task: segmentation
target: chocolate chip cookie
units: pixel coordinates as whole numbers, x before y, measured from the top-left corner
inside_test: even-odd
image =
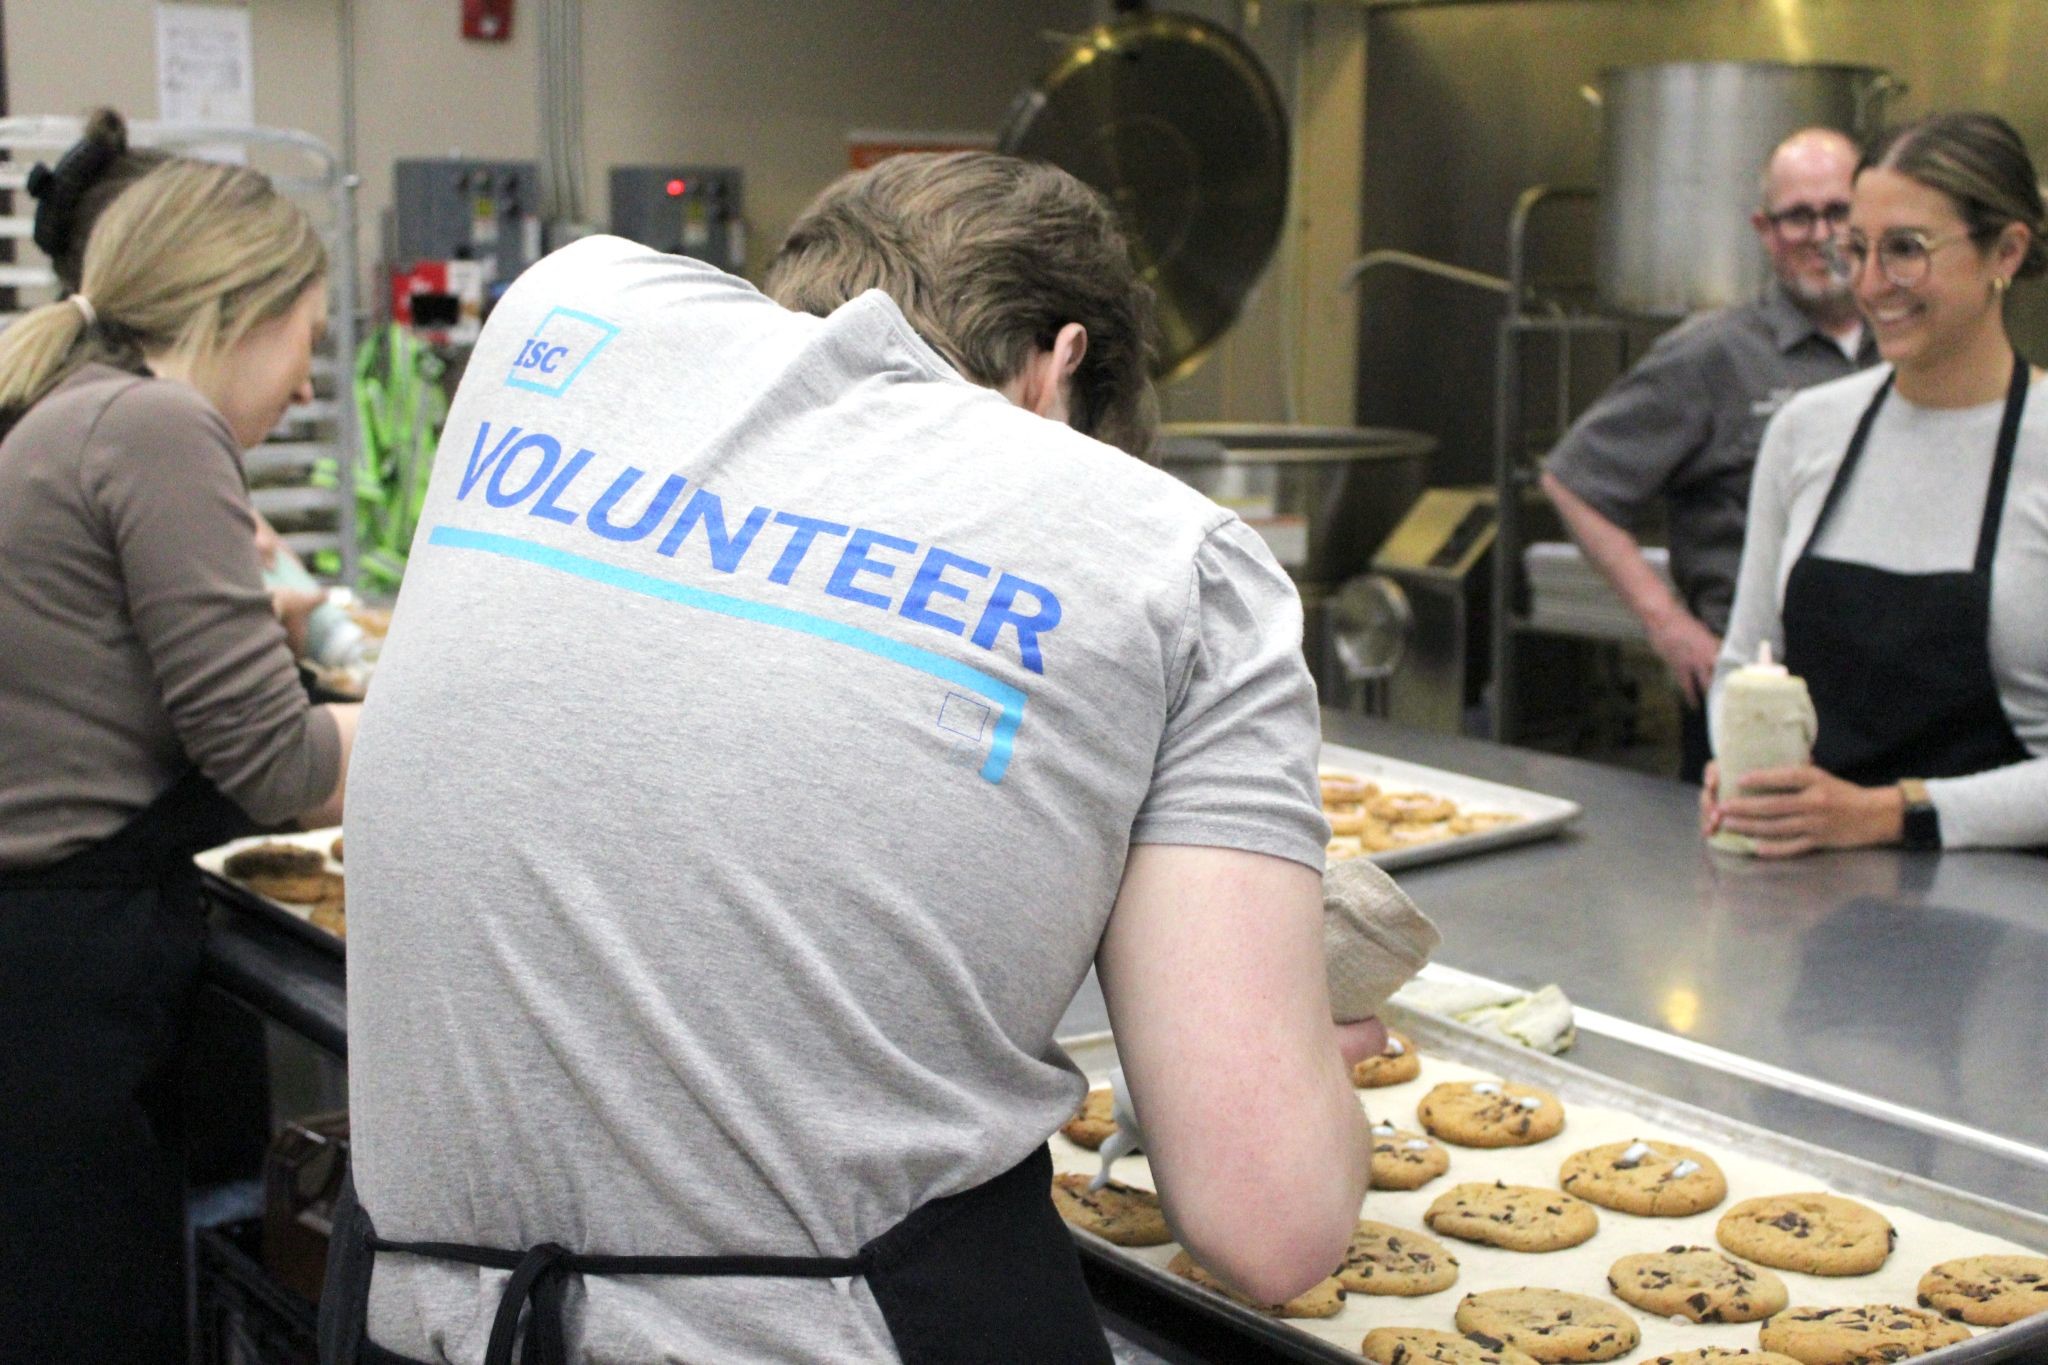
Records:
[[[1607,1275],[1610,1289],[1623,1301],[1664,1318],[1682,1317],[1696,1323],[1759,1321],[1785,1308],[1789,1300],[1784,1282],[1770,1271],[1751,1268],[1706,1247],[1674,1246],[1663,1251],[1625,1256],[1616,1261]]]
[[[1716,1163],[1701,1151],[1668,1142],[1636,1140],[1591,1148],[1566,1158],[1560,1170],[1560,1184],[1565,1190],[1592,1203],[1636,1215],[1677,1217],[1701,1212],[1720,1203],[1727,1196],[1727,1180]]]
[[[1456,1309],[1455,1322],[1459,1330],[1500,1339],[1544,1363],[1608,1361],[1623,1355],[1635,1348],[1641,1336],[1636,1323],[1625,1311],[1590,1297],[1550,1289],[1524,1288],[1496,1290],[1466,1296]]]
[[[1163,1245],[1171,1240],[1157,1194],[1112,1180],[1099,1191],[1090,1191],[1090,1177],[1077,1174],[1055,1175],[1051,1194],[1056,1209],[1067,1222],[1121,1246],[1141,1247]]]
[[[1360,1348],[1363,1356],[1379,1365],[1537,1365],[1532,1357],[1501,1340],[1479,1334],[1462,1335],[1420,1328],[1377,1328],[1367,1334]]]
[[[1061,1133],[1070,1141],[1083,1148],[1096,1149],[1117,1129],[1113,1117],[1113,1094],[1107,1086],[1088,1091],[1075,1116],[1062,1126]]]
[[[225,858],[223,868],[228,877],[243,881],[253,876],[276,876],[311,875],[325,870],[325,859],[319,850],[281,842],[265,842],[241,850]]]
[[[1360,1220],[1335,1277],[1346,1290],[1369,1294],[1410,1297],[1432,1294],[1452,1286],[1458,1278],[1458,1261],[1439,1242],[1425,1234],[1369,1220]]]
[[[1375,1088],[1389,1086],[1415,1079],[1420,1074],[1420,1057],[1411,1039],[1390,1030],[1386,1045],[1381,1054],[1360,1061],[1352,1068],[1352,1080],[1355,1088]]]
[[[1418,1120],[1430,1134],[1459,1145],[1486,1148],[1528,1145],[1553,1137],[1564,1126],[1564,1111],[1557,1098],[1539,1089],[1496,1081],[1442,1083],[1431,1090],[1417,1107]]]
[[[340,887],[342,878],[326,869],[326,858],[319,850],[278,842],[266,842],[237,852],[224,859],[223,872],[255,892],[272,900],[297,904],[313,904]]]
[[[1762,1348],[1788,1355],[1806,1365],[1877,1365],[1909,1358],[1970,1338],[1970,1330],[1926,1310],[1880,1304],[1837,1308],[1794,1307],[1777,1315],[1763,1326],[1760,1336]]]
[[[1642,1365],[1766,1365],[1801,1365],[1798,1361],[1775,1352],[1754,1352],[1744,1349],[1709,1347],[1660,1356],[1644,1361]]]
[[[1979,1326],[2002,1326],[2038,1313],[2048,1312],[2048,1258],[2021,1256],[1977,1256],[1943,1262],[1927,1272],[1918,1285],[1919,1306],[1941,1312],[1946,1317]]]
[[[1167,1267],[1169,1271],[1225,1296],[1242,1305],[1273,1317],[1288,1318],[1326,1318],[1336,1315],[1342,1307],[1346,1292],[1335,1277],[1328,1278],[1281,1304],[1262,1304],[1228,1286],[1192,1261],[1186,1251],[1177,1253]]]
[[[1434,1231],[1466,1240],[1522,1252],[1551,1252],[1580,1244],[1591,1238],[1598,1229],[1598,1217],[1590,1205],[1558,1190],[1494,1183],[1460,1183],[1434,1201],[1423,1221]]]
[[[1450,1164],[1448,1153],[1441,1144],[1412,1132],[1397,1129],[1389,1123],[1378,1123],[1372,1129],[1371,1188],[1394,1190],[1412,1190],[1443,1174]]]
[[[1855,1201],[1820,1193],[1800,1193],[1747,1200],[1733,1207],[1719,1221],[1716,1236],[1722,1246],[1739,1257],[1771,1267],[1829,1276],[1865,1275],[1883,1266],[1896,1240],[1896,1232],[1879,1213]]]

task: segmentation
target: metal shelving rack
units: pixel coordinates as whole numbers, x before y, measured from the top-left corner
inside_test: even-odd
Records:
[[[1592,188],[1536,185],[1522,192],[1509,222],[1507,305],[1497,329],[1493,471],[1498,513],[1491,591],[1493,701],[1490,738],[1512,744],[1519,734],[1518,645],[1528,635],[1579,634],[1531,622],[1522,560],[1528,542],[1525,499],[1537,478],[1525,408],[1526,381],[1525,346],[1532,337],[1553,337],[1557,350],[1553,431],[1560,436],[1572,420],[1572,360],[1576,341],[1597,336],[1616,346],[1616,363],[1625,371],[1633,356],[1634,326],[1624,318],[1599,313],[1569,312],[1554,303],[1540,306],[1529,279],[1529,236],[1539,210],[1547,205],[1597,200]]]
[[[314,401],[293,405],[275,431],[244,459],[255,505],[267,517],[302,529],[280,531],[301,559],[332,551],[339,561],[335,581],[353,587],[357,577],[357,544],[353,490],[359,437],[353,390],[357,333],[354,180],[335,151],[307,133],[281,129],[184,125],[139,121],[128,124],[131,144],[202,155],[212,148],[233,147],[310,213],[328,250],[331,299],[327,352],[314,358]],[[38,159],[52,162],[82,135],[82,119],[54,116],[0,118],[0,191],[6,191],[13,207],[0,221],[0,237],[16,246],[15,263],[0,265],[0,285],[30,307],[57,297],[55,273],[32,242],[33,201],[24,193],[28,170]],[[333,487],[314,482],[314,471],[331,460]],[[0,312],[0,327],[20,313]]]

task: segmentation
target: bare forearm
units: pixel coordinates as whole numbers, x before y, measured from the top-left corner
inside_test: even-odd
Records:
[[[1285,1299],[1330,1273],[1351,1233],[1369,1172],[1369,1135],[1341,1054],[1339,1033],[1331,1018],[1323,957],[1319,881],[1307,867],[1260,855],[1208,848],[1136,845],[1097,962],[1131,1096],[1169,1220],[1183,1244],[1212,1271],[1260,1299]]]
[[[1685,614],[1685,608],[1645,558],[1640,542],[1631,533],[1604,516],[1546,471],[1541,477],[1542,488],[1558,510],[1575,542],[1633,613],[1649,627],[1678,614]]]

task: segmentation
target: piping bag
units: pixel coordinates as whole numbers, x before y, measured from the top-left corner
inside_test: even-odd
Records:
[[[1384,871],[1367,859],[1355,858],[1330,865],[1323,877],[1323,929],[1328,989],[1334,1022],[1344,1024],[1369,1018],[1426,963],[1441,939],[1438,930]],[[1100,1146],[1101,1166],[1089,1185],[1092,1191],[1105,1187],[1114,1161],[1143,1147],[1143,1137],[1121,1067],[1109,1074],[1115,1130]]]

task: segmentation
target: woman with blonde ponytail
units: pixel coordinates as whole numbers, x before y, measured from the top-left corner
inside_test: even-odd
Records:
[[[10,1359],[142,1363],[185,1359],[182,1181],[170,1073],[196,985],[202,932],[192,852],[259,826],[336,821],[357,708],[311,706],[300,688],[287,636],[262,586],[242,458],[309,389],[311,348],[326,319],[325,252],[305,215],[250,169],[171,160],[124,189],[92,226],[75,295],[25,314],[0,341],[0,813],[0,1094],[0,1285],[0,1355]]]

